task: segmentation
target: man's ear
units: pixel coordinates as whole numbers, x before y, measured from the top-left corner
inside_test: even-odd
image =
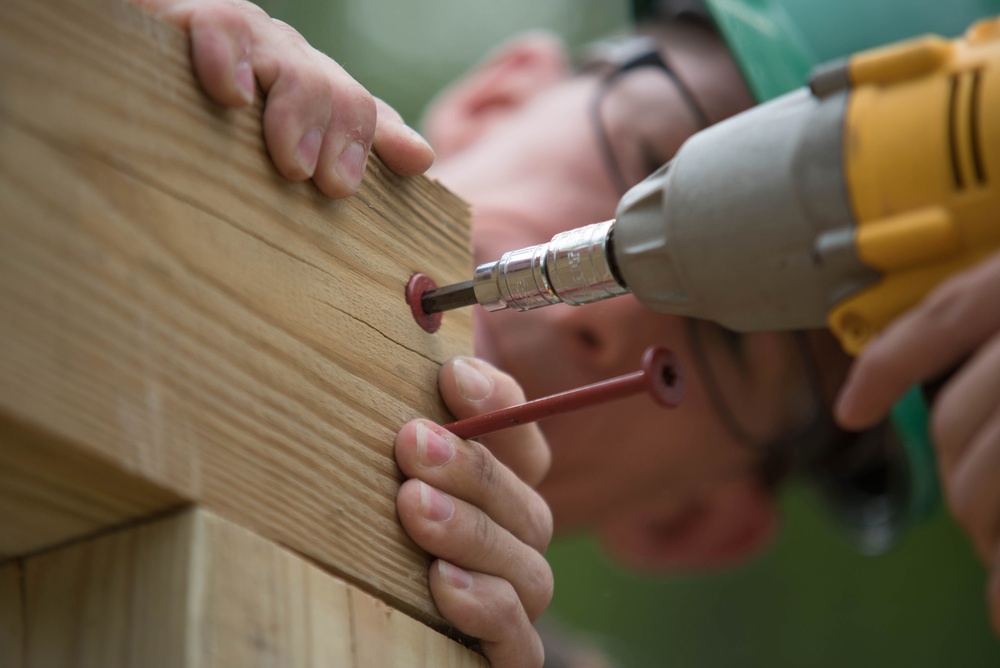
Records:
[[[463,148],[476,139],[497,121],[518,108],[537,93],[566,78],[569,68],[566,48],[557,36],[543,32],[531,32],[516,37],[500,46],[470,72],[439,94],[429,105],[423,121],[423,134],[430,142],[439,157],[444,157]]]
[[[778,527],[776,508],[772,498],[755,483],[749,482],[725,489],[687,505],[680,513],[674,509],[658,512],[652,509],[632,516],[623,516],[599,527],[598,535],[604,548],[615,561],[629,568],[648,573],[709,570],[735,565],[750,558],[764,549],[771,541]]]

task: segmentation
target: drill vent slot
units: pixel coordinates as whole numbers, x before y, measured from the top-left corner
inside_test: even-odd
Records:
[[[986,185],[986,176],[983,163],[980,143],[981,103],[980,95],[981,83],[981,69],[956,74],[951,79],[949,116],[950,138],[950,153],[954,185],[959,191],[971,187],[980,187]]]

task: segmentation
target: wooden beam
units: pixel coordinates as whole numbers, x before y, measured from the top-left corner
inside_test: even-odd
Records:
[[[462,668],[466,666],[487,666],[488,662],[482,657],[454,642],[442,644],[441,637],[414,623],[413,619],[388,606],[384,602],[357,590],[351,590],[350,595],[355,646],[354,661],[358,668],[370,666],[425,666],[437,668]]]
[[[481,668],[487,664],[480,656],[397,611],[384,608],[377,635],[353,621],[360,610],[378,610],[381,602],[320,570],[303,559],[227,521],[197,509],[116,532],[25,560],[25,668],[228,668],[232,666],[274,666],[304,668],[394,666]],[[368,663],[369,656],[386,657],[390,662]]]
[[[414,272],[423,271],[442,284],[466,279],[470,266],[467,206],[431,180],[396,178],[373,158],[360,193],[344,201],[330,201],[308,184],[288,184],[274,172],[261,141],[260,110],[223,111],[206,99],[192,78],[186,36],[118,0],[7,0],[0,4],[0,341],[0,423],[21,425],[46,443],[44,469],[71,455],[128,476],[97,476],[112,497],[141,497],[137,505],[84,527],[48,520],[33,537],[20,534],[11,554],[72,537],[102,522],[115,522],[183,501],[196,502],[269,538],[292,547],[411,614],[437,619],[426,585],[426,558],[404,535],[395,516],[394,500],[400,477],[392,456],[393,436],[403,422],[416,416],[447,419],[436,389],[436,370],[448,357],[472,351],[469,313],[447,314],[440,332],[429,335],[416,325],[403,298],[404,285]],[[0,447],[0,498],[16,496],[26,449]],[[62,508],[67,487],[57,474],[43,473],[34,492]],[[141,480],[162,495],[151,507],[148,493],[134,493]]]
[[[4,519],[0,535],[0,557],[32,553],[76,537],[88,535],[107,527],[144,517],[164,509],[184,505],[181,497],[146,480],[123,471],[107,461],[69,443],[59,441],[51,436],[6,420],[0,415],[0,516]]]

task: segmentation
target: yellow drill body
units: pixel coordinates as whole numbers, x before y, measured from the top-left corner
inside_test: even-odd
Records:
[[[1000,175],[1000,20],[988,20],[973,25],[962,38],[952,41],[926,37],[858,54],[850,60],[849,71],[851,90],[845,123],[844,146],[846,178],[857,226],[856,251],[861,261],[883,275],[878,282],[834,306],[828,323],[848,352],[857,353],[867,340],[946,277],[977,262],[1000,247],[1000,191],[995,182]]]

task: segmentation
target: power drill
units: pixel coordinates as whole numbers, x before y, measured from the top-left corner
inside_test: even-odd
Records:
[[[489,310],[509,308],[528,310],[560,302],[579,305],[631,292],[651,310],[712,320],[732,330],[748,332],[830,327],[848,353],[857,354],[869,339],[947,276],[980,261],[1000,246],[1000,128],[1000,19],[978,21],[956,40],[926,36],[859,53],[815,70],[808,85],[690,136],[671,161],[627,192],[617,207],[615,219],[558,234],[549,243],[507,253],[498,261],[479,265],[472,281],[431,290],[422,295],[423,310],[432,313],[477,303]]]

